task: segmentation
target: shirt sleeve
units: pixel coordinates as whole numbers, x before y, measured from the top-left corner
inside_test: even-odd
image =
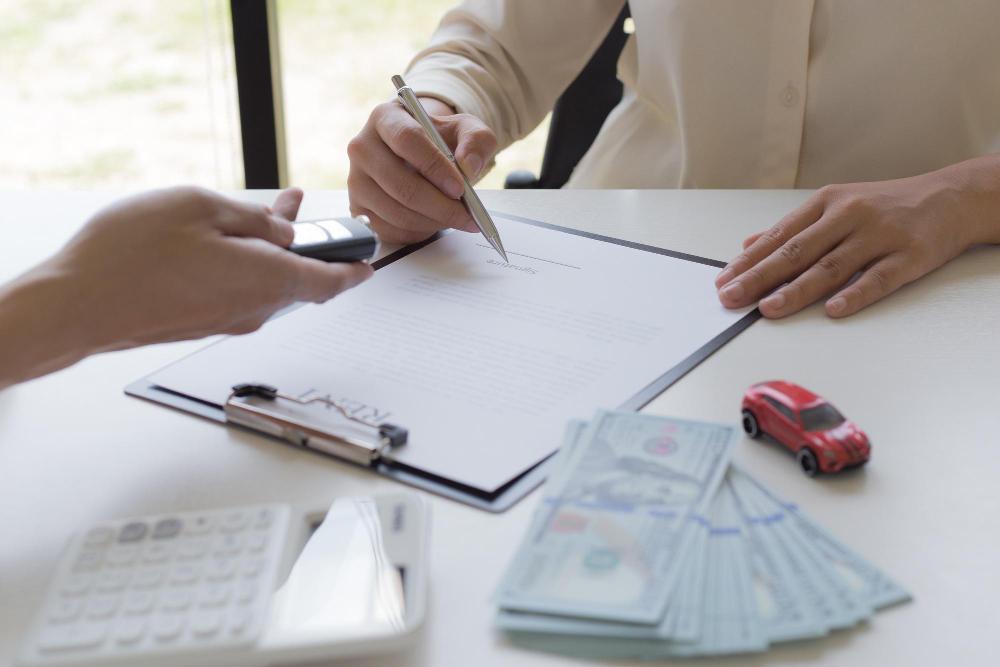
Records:
[[[542,121],[560,95],[579,73],[600,44],[624,5],[624,0],[466,0],[462,4],[446,13],[427,47],[417,54],[408,68],[406,78],[416,94],[440,99],[462,112],[478,116],[497,134],[500,149],[525,136]]]

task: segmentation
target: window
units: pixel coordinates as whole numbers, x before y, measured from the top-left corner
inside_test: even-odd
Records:
[[[363,126],[375,105],[395,97],[390,77],[403,72],[412,58],[428,41],[442,15],[456,4],[456,0],[371,0],[367,2],[306,0],[278,0],[277,4],[289,183],[305,187],[346,188],[349,163],[346,153],[347,144]],[[481,188],[501,188],[508,172],[522,168],[539,171],[547,130],[547,122],[525,139],[503,152],[497,159],[497,166],[481,181]]]
[[[802,410],[801,415],[803,426],[806,431],[825,431],[836,427],[843,423],[845,419],[831,404],[823,404],[815,407]]]
[[[226,190],[245,186],[233,46],[230,0],[30,0],[0,0],[0,81],[0,103],[4,120],[0,127],[0,187],[102,187],[138,189],[184,182]],[[455,0],[368,0],[275,0],[288,176],[288,183],[315,188],[345,188],[348,170],[347,143],[360,129],[375,105],[394,96],[389,76],[403,71]],[[504,152],[481,186],[500,188],[507,173],[522,167],[538,172],[547,131],[547,121],[528,138]]]
[[[243,179],[228,0],[174,0],[168,4],[157,0],[0,0],[0,40],[4,52],[0,62],[0,104],[4,122],[0,126],[0,187],[109,187],[140,188],[186,181],[219,188],[241,187]]]
[[[786,418],[793,423],[797,423],[794,411],[779,401],[768,396],[764,396],[763,398],[780,413]]]

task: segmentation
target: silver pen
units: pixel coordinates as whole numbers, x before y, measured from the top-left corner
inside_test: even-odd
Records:
[[[411,116],[419,123],[436,146],[458,170],[463,180],[464,192],[461,200],[480,231],[489,243],[507,263],[508,259],[497,229],[491,217],[475,191],[469,179],[458,163],[453,153],[436,129],[430,117],[412,90],[399,75],[391,77],[401,103]]]

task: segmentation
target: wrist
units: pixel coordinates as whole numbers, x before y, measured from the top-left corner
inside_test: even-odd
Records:
[[[75,291],[72,277],[49,262],[35,268],[8,284],[0,287],[0,388],[37,377],[66,367],[99,350],[101,346],[93,337],[84,317],[81,299],[74,298]]]
[[[969,231],[968,246],[980,244],[1000,244],[1000,155],[989,155],[963,162],[944,169],[940,172],[947,180],[952,188],[959,193],[966,213],[962,216]]]
[[[454,115],[458,112],[447,103],[435,97],[423,95],[419,97],[420,102],[431,116],[445,116]]]

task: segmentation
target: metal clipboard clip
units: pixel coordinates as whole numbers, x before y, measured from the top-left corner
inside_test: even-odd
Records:
[[[408,429],[388,423],[378,423],[356,416],[339,403],[326,397],[319,397],[306,400],[280,393],[277,388],[259,383],[236,384],[223,407],[227,422],[279,437],[299,446],[317,450],[368,467],[373,467],[388,456],[391,450],[406,443],[408,438]]]

